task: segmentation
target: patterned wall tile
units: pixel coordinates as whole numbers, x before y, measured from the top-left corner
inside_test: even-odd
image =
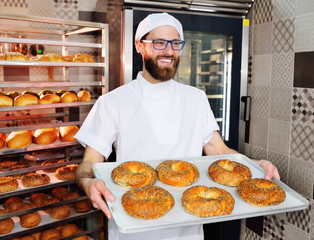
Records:
[[[293,17],[295,16],[296,6],[296,0],[272,0],[273,6],[273,19],[276,20],[284,19],[288,18]]]
[[[4,80],[4,71],[3,66],[0,66],[0,82],[3,82]]]
[[[296,11],[296,15],[302,15],[310,13],[313,13],[314,11],[314,2],[311,0],[297,0]]]
[[[256,117],[252,116],[251,119],[250,139],[250,144],[261,147],[266,149],[267,148],[268,132],[268,119]]]
[[[247,240],[261,240],[262,238],[256,234],[252,231],[251,231],[247,228],[245,228],[245,235],[244,239]]]
[[[255,25],[254,32],[253,52],[255,54],[267,54],[271,53],[271,41],[272,27],[272,23],[262,23],[264,24]]]
[[[310,223],[311,219],[310,210],[311,212],[311,204],[308,209],[298,211],[290,212],[287,213],[287,222],[288,222],[296,226],[302,230],[308,233],[310,232],[310,227],[308,223]]]
[[[96,4],[97,0],[93,0],[85,1],[80,0],[79,2],[78,0],[78,11],[95,11],[96,9]]]
[[[254,24],[259,24],[267,22],[271,22],[273,18],[272,16],[273,6],[271,0],[265,0],[261,1],[258,1],[253,5],[254,9]]]
[[[272,54],[272,65],[271,82],[271,86],[274,87],[292,87],[293,85],[294,62],[294,54],[291,52],[287,53]]]
[[[48,68],[46,67],[30,67],[29,69],[30,81],[48,81],[48,76],[49,76],[48,72]]]
[[[283,121],[272,119],[270,119],[269,126],[269,134],[268,149],[271,151],[285,155],[289,155],[289,145],[290,127],[290,123],[287,121]]]
[[[266,216],[264,217],[263,234],[263,239],[276,240],[278,240],[283,239],[284,235],[284,231],[283,233],[285,221],[277,218],[276,215],[269,215],[271,216]]]
[[[314,122],[314,89],[293,88],[293,94],[292,99],[293,97],[292,108],[292,120],[294,123],[298,123],[305,124],[305,123],[309,124],[313,124]]]
[[[294,19],[287,19],[283,20],[280,20],[276,22],[273,23],[272,38],[272,52],[278,52],[276,53],[287,52],[293,52],[294,48],[294,34],[295,30]]]
[[[308,198],[313,198],[313,185],[314,167],[313,163],[312,163],[294,158],[290,158],[289,166],[288,179],[288,185],[293,189],[304,196]]]
[[[314,13],[310,14],[302,15],[296,17],[295,22],[296,29],[295,36],[295,51],[298,52],[314,51],[314,40],[313,42],[314,34]]]
[[[252,85],[255,86],[270,86],[271,78],[271,69],[272,55],[270,54],[265,54],[261,55],[254,55],[252,60],[254,63],[252,66],[252,70],[254,73],[254,75],[252,77]]]
[[[277,168],[279,172],[280,176],[280,180],[285,183],[287,183],[288,177],[288,163],[289,159],[287,155],[283,155],[275,152],[269,151],[268,154],[268,160],[272,162]]]
[[[269,103],[270,99],[269,95],[270,95],[269,91],[270,91],[269,87],[252,87],[251,90],[252,103],[251,106],[251,114],[252,116],[265,117],[269,117]]]
[[[313,163],[314,161],[314,131],[313,124],[306,125],[294,123],[292,123],[291,138],[290,151],[290,155],[294,157],[308,161]]]
[[[308,199],[310,202],[311,207],[310,214],[310,220],[311,218],[310,225],[310,239],[313,240],[314,238],[314,200],[312,199]]]
[[[275,88],[271,88],[270,99],[270,116],[272,119],[276,119],[285,121],[289,121],[291,117],[291,94],[292,90],[290,88],[280,87],[273,87]]]
[[[27,8],[28,6],[28,1],[26,0],[3,0],[1,1],[0,2],[0,6],[2,7],[19,8]]]
[[[252,145],[251,143],[249,146],[249,147],[247,155],[251,158],[260,160],[261,159],[268,159],[267,154],[267,149]]]
[[[284,236],[284,240],[297,240],[295,239],[302,240],[300,239],[305,240],[309,239],[309,234],[294,226],[288,223],[286,225],[285,223]]]

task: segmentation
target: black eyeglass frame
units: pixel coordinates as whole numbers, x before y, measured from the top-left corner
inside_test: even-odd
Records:
[[[156,50],[162,50],[166,49],[169,43],[170,43],[172,50],[176,51],[180,51],[183,50],[185,43],[185,41],[181,40],[170,40],[160,39],[156,39],[154,40],[141,40],[141,42],[147,43],[151,43],[153,44],[153,48]],[[165,41],[166,43],[164,48],[156,48],[155,46],[155,42],[158,41]],[[174,49],[173,46],[173,42],[178,42],[181,47],[180,49]]]

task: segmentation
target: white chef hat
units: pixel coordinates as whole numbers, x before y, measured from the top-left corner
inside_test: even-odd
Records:
[[[141,40],[142,37],[149,32],[154,29],[158,27],[167,25],[170,26],[174,27],[178,31],[181,40],[184,40],[183,31],[181,23],[175,18],[167,13],[156,13],[148,15],[144,20],[143,20],[139,23],[135,36],[135,40]]]

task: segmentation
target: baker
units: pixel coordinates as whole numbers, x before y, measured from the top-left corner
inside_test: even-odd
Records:
[[[219,128],[216,122],[205,93],[197,88],[179,83],[173,80],[180,60],[180,54],[184,46],[184,39],[182,25],[177,19],[167,13],[149,14],[138,26],[135,37],[135,47],[137,52],[142,55],[143,63],[143,70],[139,72],[136,79],[102,96],[98,99],[75,137],[79,141],[86,147],[84,157],[76,173],[77,183],[83,188],[95,207],[102,210],[108,218],[112,218],[111,213],[102,197],[110,201],[116,201],[115,197],[102,180],[93,178],[92,164],[105,161],[112,151],[112,144],[116,149],[116,161],[120,163],[127,161],[141,161],[202,156],[203,151],[206,155],[229,154],[238,153],[225,145],[219,133]],[[191,240],[204,239],[202,225],[179,227],[140,233],[124,234],[118,232],[112,220],[108,222],[109,240],[170,239]],[[266,160],[257,161],[266,171],[266,178],[279,177],[277,168],[270,162]]]

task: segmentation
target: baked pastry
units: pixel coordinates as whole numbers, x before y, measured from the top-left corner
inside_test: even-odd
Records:
[[[147,185],[146,186],[135,188],[128,191],[122,196],[121,201],[123,207],[128,214],[136,218],[145,219],[155,219],[160,217],[166,214],[175,204],[173,196],[169,192],[164,189],[157,186]]]
[[[61,234],[60,231],[57,230],[53,228],[45,230],[44,230],[41,235],[41,240],[57,240],[61,238]]]
[[[19,163],[17,159],[1,159],[0,162],[0,168],[2,169],[6,169],[10,168],[19,164]]]
[[[129,188],[134,188],[143,186],[148,185],[154,185],[157,180],[157,174],[153,167],[146,163],[137,161],[129,161],[121,164],[116,167],[112,170],[111,176],[114,182],[124,187]]]
[[[82,235],[82,236],[74,238],[72,239],[77,240],[88,240],[88,238],[89,240],[88,235]],[[83,230],[79,229],[78,233],[79,233],[83,232]]]
[[[244,165],[240,163],[226,159],[222,159],[224,160],[218,160],[213,163],[209,166],[208,173],[211,179],[216,182],[224,185],[231,186],[238,186],[243,180],[251,178],[252,176],[250,169]]]
[[[90,200],[86,199],[87,200],[83,200],[75,202],[72,204],[70,205],[74,207],[76,212],[81,213],[88,212],[91,208],[91,204]],[[63,200],[68,200],[77,198],[81,197],[80,194],[79,194],[75,192],[71,192],[64,196]]]
[[[26,131],[16,131],[12,132],[7,136],[6,141],[6,146],[10,148],[21,148],[29,146],[32,142],[32,132],[28,130],[24,130]]]
[[[88,93],[90,92],[86,90],[82,90],[78,92],[77,96],[79,101],[82,102],[86,101],[90,101],[91,97],[90,93]]]
[[[50,144],[56,141],[58,137],[58,133],[56,129],[54,128],[46,128],[44,129],[37,129],[33,134],[33,142],[37,144],[45,145],[46,144]]]
[[[13,222],[12,218],[8,218],[6,219],[0,220],[0,235],[2,234],[6,234],[12,231],[14,227],[14,220]],[[0,215],[4,215],[9,213],[8,211],[4,209],[0,209]]]
[[[51,193],[51,195],[53,198],[57,198],[60,201],[64,200],[62,199],[70,192],[64,187],[57,187],[53,189]]]
[[[0,177],[0,193],[8,192],[13,191],[18,188],[18,182],[15,178],[7,176],[3,176],[5,177]]]
[[[21,215],[20,218],[21,226],[25,228],[30,228],[38,226],[40,224],[41,218],[40,214],[37,212],[33,212],[23,215]],[[25,210],[33,208],[35,208],[35,205],[31,203],[25,202],[27,203],[23,203],[21,210]]]
[[[37,231],[37,232],[32,233],[28,236],[31,236],[35,238],[35,240],[41,240],[41,231]]]
[[[0,133],[0,149],[4,147],[5,145],[6,138],[6,134],[4,133]]]
[[[175,160],[167,160],[162,162],[157,166],[156,170],[158,175],[158,179],[164,183],[169,185],[178,186],[187,186],[192,184],[196,182],[199,178],[199,172],[196,166],[190,163],[185,161]]]
[[[5,53],[0,53],[0,60],[5,60]]]
[[[16,91],[11,91],[7,93],[7,96],[11,97],[13,101],[17,96],[18,96],[21,94]]]
[[[18,52],[7,52],[5,55],[5,60],[12,61],[24,61],[26,60],[24,55]]]
[[[69,160],[65,159],[60,160],[54,159],[50,159],[45,161],[40,165],[43,166],[59,163],[66,162]],[[43,169],[44,172],[54,172],[56,171],[58,167],[56,168],[51,168]]]
[[[68,92],[66,92],[61,95],[61,103],[66,103],[77,102],[78,100],[77,96],[74,92],[70,91]]]
[[[50,177],[47,175],[45,174],[31,173],[22,177],[21,182],[24,187],[34,187],[44,185],[46,185],[50,183]]]
[[[63,61],[66,62],[72,62],[74,57],[76,56],[71,55],[69,56],[62,56]]]
[[[78,54],[77,53],[73,59],[73,62],[95,62],[93,58],[89,54],[79,53]]]
[[[14,100],[14,106],[19,106],[34,105],[38,104],[38,100],[39,101],[37,97],[31,94],[24,94],[17,96]]]
[[[50,104],[57,103],[61,102],[61,97],[54,93],[50,94],[41,95],[39,100],[38,103],[39,104]]]
[[[54,92],[50,90],[41,90],[38,94],[39,98],[40,98],[45,95],[50,94],[54,94]]]
[[[57,54],[51,53],[47,53],[45,56],[49,57],[49,61],[57,62],[61,62],[63,61],[62,56]]]
[[[279,204],[283,202],[285,200],[286,196],[284,189],[270,180],[259,178],[255,178],[253,179],[248,179],[241,182],[237,188],[240,197],[250,204],[260,206],[267,206]]]
[[[35,193],[30,196],[30,202],[34,204],[36,207],[40,207],[45,205],[45,201],[49,198],[47,194],[43,193]]]
[[[63,219],[67,218],[70,214],[70,206],[66,204],[64,205],[63,205],[46,209],[45,211],[50,214],[52,218],[57,219]],[[59,202],[59,200],[55,198],[50,198],[45,201],[45,205],[51,204]]]
[[[61,140],[63,142],[76,141],[75,137],[74,139],[75,134],[79,131],[79,127],[75,125],[73,126],[63,126],[59,128],[60,141]]]
[[[20,198],[16,196],[14,196],[9,198],[4,202],[3,207],[5,207],[3,208],[9,212],[15,212],[20,210],[23,204],[23,200]]]
[[[8,170],[12,171],[16,171],[18,170],[27,168],[27,166],[25,165],[16,165],[12,167]],[[11,176],[17,179],[21,179],[21,178],[31,172],[26,172],[24,173],[20,173],[12,175]]]
[[[72,165],[68,165],[63,167],[58,168],[55,172],[55,176],[60,180],[70,180],[75,179],[75,174],[78,167],[77,163]]]
[[[29,94],[34,96],[38,99],[39,99],[39,95],[36,93],[32,91],[28,90],[25,91],[24,92],[23,90],[22,95]]]
[[[63,90],[58,90],[56,93],[57,95],[61,97],[63,94],[67,92],[68,91],[61,89]]]
[[[13,106],[13,99],[11,97],[4,95],[0,95],[0,107],[8,107]]]
[[[79,231],[79,229],[77,225],[73,224],[66,224],[65,227],[64,225],[60,231],[61,233],[61,238],[65,238],[78,233]]]
[[[230,214],[233,210],[234,204],[234,200],[231,194],[226,191],[226,190],[214,187],[209,188],[205,186],[194,186],[187,189],[182,195],[181,199],[182,205],[186,212],[201,217],[210,217]]]

